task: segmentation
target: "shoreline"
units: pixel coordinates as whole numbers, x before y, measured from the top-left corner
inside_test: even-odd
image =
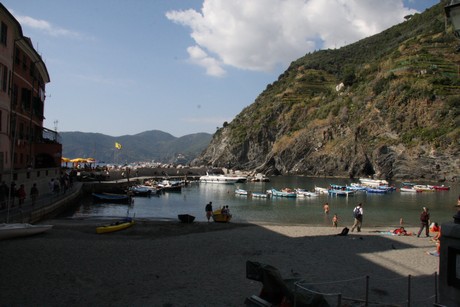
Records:
[[[246,278],[246,261],[254,261],[276,267],[283,278],[300,278],[311,283],[321,292],[334,293],[341,291],[345,297],[363,298],[363,282],[350,283],[345,281],[370,276],[370,300],[391,303],[400,302],[407,294],[407,277],[411,274],[412,296],[420,298],[432,297],[434,287],[434,274],[439,269],[439,258],[425,254],[436,247],[431,240],[414,236],[398,237],[375,232],[389,229],[365,227],[361,233],[350,233],[346,236],[337,236],[341,228],[306,226],[233,223],[196,222],[188,224],[170,221],[153,221],[137,220],[135,225],[123,231],[105,234],[96,234],[95,227],[108,220],[51,219],[41,223],[54,225],[53,229],[43,234],[31,237],[0,241],[0,261],[5,269],[0,284],[0,301],[7,306],[31,305],[36,304],[51,306],[80,306],[84,305],[119,306],[244,306],[244,298],[261,293],[262,283]],[[417,302],[417,306],[432,306],[433,300],[429,299],[426,304]],[[330,286],[331,282],[338,283],[339,289]],[[407,231],[417,231],[416,227],[408,227]]]

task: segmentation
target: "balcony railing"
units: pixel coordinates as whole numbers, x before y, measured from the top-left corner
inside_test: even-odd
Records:
[[[46,128],[42,128],[42,139],[41,141],[47,143],[57,143],[61,144],[61,137],[58,132]],[[38,141],[40,142],[40,140],[36,140]]]

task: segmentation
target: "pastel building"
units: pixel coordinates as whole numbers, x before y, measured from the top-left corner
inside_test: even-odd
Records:
[[[0,181],[23,183],[27,186],[33,181],[39,184],[42,180],[45,184],[49,177],[55,177],[59,175],[62,151],[62,146],[57,132],[43,127],[46,92],[45,86],[50,80],[46,65],[33,46],[31,39],[23,35],[21,26],[11,13],[0,3]]]

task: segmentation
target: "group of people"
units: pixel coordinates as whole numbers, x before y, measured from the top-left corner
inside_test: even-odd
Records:
[[[18,198],[18,207],[21,208],[25,201],[27,195],[24,184],[20,184],[19,188],[16,188],[17,186],[15,182],[12,182],[9,188],[4,181],[0,185],[0,209],[6,209],[8,202],[8,198],[10,201],[10,208],[15,207],[15,199]],[[30,191],[30,197],[32,200],[32,204],[34,206],[39,193],[36,183],[34,183]]]
[[[54,194],[58,194],[62,191],[65,194],[67,190],[72,187],[73,182],[72,180],[72,176],[71,176],[65,172],[58,178],[54,179],[54,178],[50,179],[49,184],[48,182],[49,190],[50,192]]]
[[[421,237],[420,236],[424,230],[426,237],[430,237],[429,231],[438,233],[435,241],[439,241],[440,231],[439,226],[435,222],[430,228],[430,216],[428,207],[423,207],[420,216],[420,227],[417,233],[417,237]],[[361,230],[363,219],[363,204],[359,203],[353,210],[353,214],[354,222],[351,228],[352,233],[356,228],[357,232],[361,232]],[[402,227],[393,230],[393,234],[398,235],[412,235],[412,233],[406,231],[402,225],[403,221],[401,218],[400,222]],[[337,228],[339,219],[336,213],[332,218],[332,226]],[[324,213],[329,215],[330,208],[328,202],[323,205]],[[436,229],[433,231],[433,227]]]
[[[208,202],[210,203],[206,204],[205,209],[207,221],[210,222],[210,219],[213,215],[213,211],[212,202]],[[225,216],[231,216],[230,210],[228,205],[223,205],[225,206],[222,206],[220,213]]]
[[[361,230],[363,215],[362,203],[359,203],[353,210],[354,223],[351,229],[352,233],[356,228],[359,233]],[[336,228],[338,227],[339,218],[337,214],[334,214],[332,218],[332,225],[335,229]],[[330,208],[328,203],[325,203],[323,206],[324,213],[327,215],[329,214]]]

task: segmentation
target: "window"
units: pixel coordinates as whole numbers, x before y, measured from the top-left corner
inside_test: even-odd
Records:
[[[7,44],[7,37],[8,29],[7,25],[3,22],[1,22],[0,37],[0,43],[4,45],[5,47]]]
[[[26,55],[24,53],[23,58],[23,63],[22,65],[23,69],[27,71],[28,67],[27,65],[28,63],[28,59]]]
[[[0,65],[0,90],[4,92],[8,91],[7,90],[8,69],[5,65],[1,64]]]
[[[31,102],[32,94],[30,90],[25,88],[22,88],[21,99],[21,103],[24,110],[30,110],[31,106]]]

